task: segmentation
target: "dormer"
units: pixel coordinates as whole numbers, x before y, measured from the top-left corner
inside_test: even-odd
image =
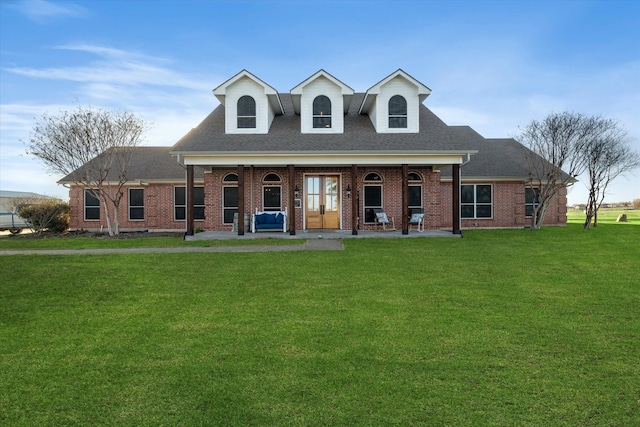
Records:
[[[325,71],[322,69],[295,87],[290,91],[295,113],[301,116],[301,133],[321,133],[332,134],[344,132],[344,116],[348,111],[354,91],[348,86]]]
[[[213,90],[214,94],[224,107],[225,111],[225,132],[232,134],[264,134],[268,132],[275,116],[284,114],[284,110],[277,91],[272,87],[247,71],[243,70]]]
[[[403,71],[399,69],[372,87],[366,92],[358,113],[368,115],[378,133],[419,133],[419,105],[432,93],[430,89]]]

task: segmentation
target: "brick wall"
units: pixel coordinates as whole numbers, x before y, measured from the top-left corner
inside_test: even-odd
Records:
[[[304,176],[315,174],[337,174],[341,176],[341,226],[343,230],[352,230],[352,198],[359,198],[360,230],[368,230],[376,228],[374,224],[364,224],[364,207],[363,178],[373,171],[382,177],[383,208],[386,213],[395,219],[396,227],[400,229],[402,220],[402,183],[400,167],[359,167],[357,179],[353,180],[350,167],[335,168],[296,168],[295,183],[300,191],[298,198],[302,200],[302,207],[295,209],[296,230],[304,229]],[[128,219],[128,191],[119,207],[121,231],[143,230],[156,231],[184,231],[186,227],[185,221],[174,221],[174,186],[184,186],[184,183],[151,183],[145,186],[131,186],[126,188],[143,188],[145,201],[145,219],[140,221]],[[492,184],[493,198],[492,219],[462,219],[462,228],[483,227],[525,227],[530,221],[525,216],[525,186],[520,182],[488,181],[474,182],[475,184]],[[422,186],[422,203],[425,213],[425,229],[451,228],[451,182],[440,182],[440,174],[428,167],[408,169],[422,176],[422,182],[410,184]],[[237,185],[223,182],[223,177],[229,173],[237,173],[237,168],[214,169],[204,174],[204,181],[196,182],[196,186],[205,185],[205,220],[196,220],[194,226],[209,231],[232,231],[232,224],[223,224],[223,185]],[[245,167],[245,212],[250,213],[263,209],[263,178],[268,173],[274,173],[281,177],[282,183],[267,184],[281,186],[282,209],[286,209],[289,204],[289,184],[287,168],[253,168]],[[74,185],[70,191],[70,226],[72,230],[107,231],[106,216],[102,206],[99,221],[84,221],[84,203],[83,190]],[[545,225],[566,225],[566,188],[553,201],[545,216]],[[346,197],[346,186],[352,187],[351,198]]]

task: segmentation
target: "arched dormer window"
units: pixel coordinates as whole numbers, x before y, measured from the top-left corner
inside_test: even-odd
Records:
[[[313,102],[313,128],[332,128],[331,117],[331,101],[327,96],[321,95],[315,98]]]
[[[407,128],[407,103],[405,98],[399,95],[396,95],[390,98],[388,107],[389,113],[389,128]]]
[[[237,103],[237,128],[256,128],[256,105],[255,100],[250,96],[246,95],[241,97],[240,97]]]

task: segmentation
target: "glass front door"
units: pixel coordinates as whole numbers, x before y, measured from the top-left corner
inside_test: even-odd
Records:
[[[340,229],[340,201],[339,176],[318,175],[316,176],[307,176],[305,182],[306,199],[305,210],[305,229]]]

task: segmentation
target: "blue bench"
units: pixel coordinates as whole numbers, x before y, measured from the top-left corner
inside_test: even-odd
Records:
[[[282,211],[276,211],[274,212],[257,212],[252,215],[252,233],[259,231],[279,231],[286,232],[286,212]]]

